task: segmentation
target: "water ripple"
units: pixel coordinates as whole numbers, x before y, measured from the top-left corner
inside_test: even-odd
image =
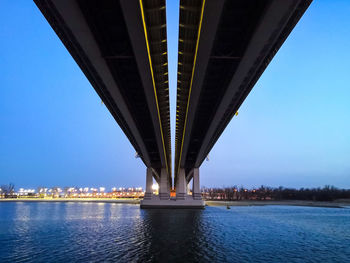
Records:
[[[237,207],[227,210],[223,207],[209,207],[204,210],[140,210],[137,205],[126,205],[86,203],[0,203],[0,262],[154,262],[322,262],[347,262],[350,257],[350,209],[271,206],[259,207]]]

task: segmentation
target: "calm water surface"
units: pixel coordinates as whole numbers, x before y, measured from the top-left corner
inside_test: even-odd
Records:
[[[18,203],[0,203],[0,262],[173,262],[350,262],[350,209],[297,207],[290,206],[232,207],[231,211],[223,207],[208,207],[204,210],[140,210],[138,205],[99,203]]]

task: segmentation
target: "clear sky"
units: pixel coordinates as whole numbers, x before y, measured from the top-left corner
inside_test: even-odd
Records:
[[[211,152],[209,162],[204,162],[201,168],[201,186],[228,186],[236,184],[251,187],[261,185],[299,187],[315,187],[329,184],[350,189],[350,0],[317,0],[312,4],[275,57],[256,85]],[[135,151],[98,96],[33,2],[21,0],[1,0],[0,8],[0,184],[12,182],[18,187],[55,186],[145,186],[145,168],[141,160],[134,157]],[[167,11],[170,89],[171,97],[172,140],[174,140],[175,118],[178,21],[178,1],[167,0]]]

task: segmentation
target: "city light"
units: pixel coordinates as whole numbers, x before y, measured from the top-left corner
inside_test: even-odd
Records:
[[[118,187],[120,188],[115,187],[111,188],[111,192],[106,192],[106,187],[87,187],[83,188],[73,187],[63,187],[65,188],[55,187],[49,188],[43,187],[39,187],[36,189],[31,189],[19,188],[17,192],[13,191],[10,195],[14,198],[44,198],[48,199],[59,198],[142,198],[145,192],[144,192],[142,187]],[[3,194],[0,194],[0,198],[3,198]],[[0,191],[3,192],[1,188],[0,187]]]
[[[152,185],[152,190],[154,191],[158,191],[159,187],[160,186],[156,183]]]

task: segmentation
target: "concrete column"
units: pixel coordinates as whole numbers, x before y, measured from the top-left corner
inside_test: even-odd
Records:
[[[169,184],[168,180],[168,176],[167,172],[165,168],[162,168],[161,170],[160,179],[159,192],[159,196],[161,200],[166,200],[170,199]]]
[[[201,194],[200,188],[199,173],[199,168],[194,168],[193,175],[193,184],[192,193],[193,199],[197,200],[201,200],[202,199]]]
[[[153,173],[151,168],[147,167],[146,172],[146,190],[144,198],[145,200],[149,200],[152,199],[153,191],[152,187],[153,183]]]
[[[187,190],[186,188],[187,195],[190,195],[190,181],[187,185]]]
[[[179,200],[184,200],[186,197],[186,183],[185,170],[182,168],[180,168],[179,171],[179,173],[177,177],[176,188],[176,199]]]
[[[168,179],[168,190],[170,196],[171,188],[171,183]]]

